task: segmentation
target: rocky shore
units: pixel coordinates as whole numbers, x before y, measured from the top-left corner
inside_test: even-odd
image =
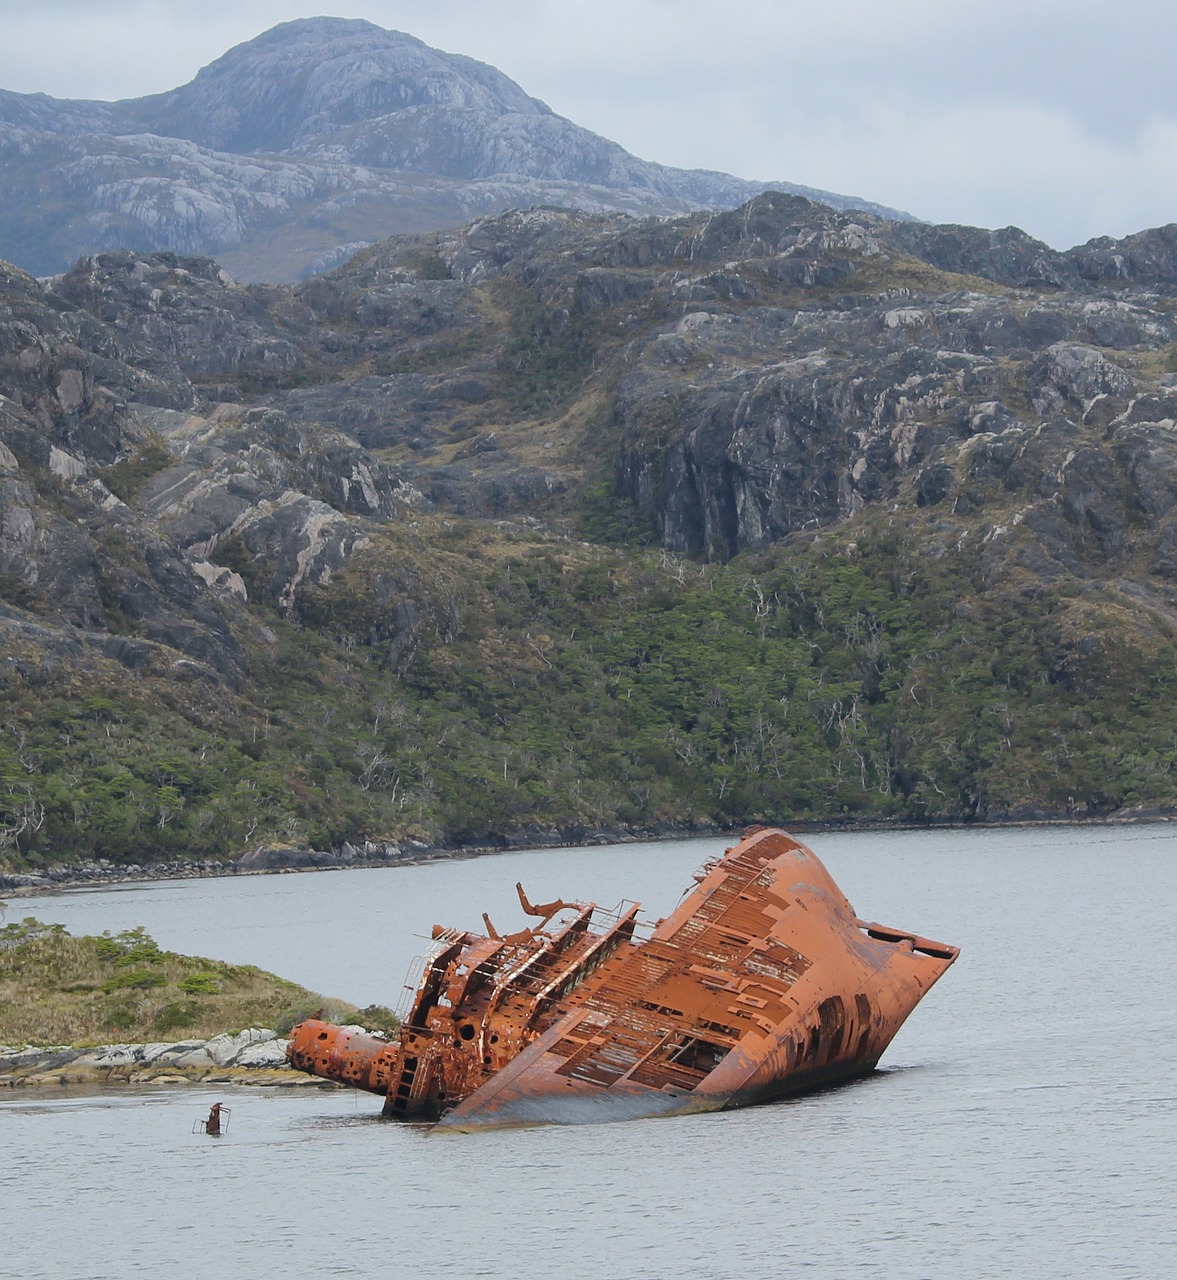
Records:
[[[431,857],[450,856],[423,845],[368,842],[358,847],[345,843],[339,849],[320,851],[304,848],[273,846],[258,847],[236,858],[202,860],[178,859],[148,863],[118,863],[105,859],[33,870],[0,872],[0,892],[20,896],[58,888],[92,886],[131,881],[167,880],[296,871],[411,864]]]
[[[38,1087],[101,1086],[113,1084],[178,1084],[201,1083],[261,1085],[323,1085],[322,1080],[288,1068],[286,1057],[287,1040],[271,1029],[251,1028],[233,1035],[221,1034],[210,1039],[140,1044],[112,1044],[89,1048],[0,1046],[0,1087]]]
[[[345,842],[339,847],[323,851],[291,846],[261,846],[232,859],[176,859],[145,864],[116,864],[106,859],[28,871],[0,872],[0,893],[10,897],[30,896],[60,888],[94,887],[113,883],[414,865],[429,861],[472,857],[539,848],[561,848],[702,837],[724,838],[735,833],[717,826],[660,823],[641,828],[616,826],[567,829],[535,825],[511,830],[495,843],[478,844],[371,841],[356,845]],[[1001,819],[978,823],[941,821],[916,826],[901,819],[851,817],[821,822],[801,821],[784,824],[799,837],[819,832],[943,828],[963,826],[1117,825],[1177,820],[1177,811],[1168,806],[1139,805],[1107,814],[1088,814],[1080,810],[1063,813],[1044,806],[1028,806]]]
[[[257,847],[235,858],[201,860],[179,859],[141,864],[122,864],[105,859],[33,870],[0,872],[0,893],[16,896],[27,896],[58,888],[89,887],[113,883],[337,869],[405,866],[433,860],[476,856],[525,849],[593,845],[723,834],[719,828],[659,824],[646,828],[606,827],[561,829],[536,825],[509,830],[499,841],[475,846],[443,842],[432,844],[416,841],[368,841],[355,846],[348,842],[330,850],[274,845]]]

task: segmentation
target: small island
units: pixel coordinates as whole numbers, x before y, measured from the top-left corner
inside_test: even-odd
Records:
[[[87,1085],[107,1083],[305,1083],[309,1078],[286,1067],[285,1036],[293,1025],[312,1014],[381,1031],[395,1030],[395,1015],[378,1005],[361,1010],[343,1001],[326,998],[258,968],[163,951],[142,927],[95,936],[72,937],[62,926],[27,918],[0,927],[0,1085]]]

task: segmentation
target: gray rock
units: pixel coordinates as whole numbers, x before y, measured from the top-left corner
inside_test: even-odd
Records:
[[[1039,414],[1046,416],[1067,405],[1075,406],[1081,413],[1099,396],[1127,397],[1133,389],[1133,380],[1129,374],[1096,350],[1068,343],[1056,343],[1047,349],[1035,363],[1030,372],[1031,381],[1037,388],[1033,403]]]
[[[126,1044],[104,1046],[93,1055],[86,1055],[96,1067],[103,1069],[130,1066],[142,1060],[142,1046]]]
[[[11,889],[43,886],[48,882],[46,877],[38,875],[12,874],[0,875],[0,889]]]
[[[491,66],[430,49],[415,38],[361,21],[321,18],[286,23],[228,52],[179,89],[149,98],[102,104],[0,92],[0,160],[6,172],[6,202],[0,217],[0,256],[19,258],[40,275],[59,270],[80,253],[129,245],[181,253],[235,253],[249,278],[292,279],[356,245],[329,229],[343,220],[368,240],[426,225],[453,225],[477,214],[530,205],[558,204],[659,214],[739,204],[764,186],[718,173],[676,170],[643,161],[556,114]],[[857,198],[779,184],[832,205],[906,217]],[[306,247],[273,254],[274,226],[299,230],[292,238]]]
[[[141,1061],[146,1065],[154,1064],[162,1057],[176,1048],[173,1042],[150,1042],[141,1046]]]
[[[192,1069],[192,1068],[201,1069],[217,1065],[203,1046],[173,1055],[165,1055],[156,1062],[167,1062],[179,1068]]]
[[[71,1064],[81,1056],[80,1051],[66,1046],[48,1047],[34,1047],[28,1046],[20,1048],[0,1046],[0,1071],[7,1072],[41,1070],[50,1070],[57,1067]]]
[[[263,846],[247,852],[236,861],[238,872],[248,872],[315,869],[342,865],[345,860],[338,854],[330,852],[321,852],[303,848],[293,848],[281,846]]]
[[[240,1054],[249,1047],[266,1043],[275,1039],[276,1033],[267,1029],[251,1028],[234,1035],[224,1034],[211,1038],[204,1046],[204,1050],[217,1066],[239,1065]]]
[[[143,1046],[142,1061],[149,1064],[175,1064],[181,1058],[192,1052],[203,1051],[205,1040],[187,1040],[165,1044],[155,1043]]]
[[[260,1068],[283,1067],[287,1065],[286,1052],[289,1040],[276,1038],[267,1041],[252,1044],[241,1050],[233,1064],[238,1067]]]

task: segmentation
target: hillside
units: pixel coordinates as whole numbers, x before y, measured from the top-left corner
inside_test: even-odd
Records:
[[[1174,807],[1171,687],[1177,654],[1177,227],[1057,253],[1019,233],[895,223],[770,192],[733,212],[651,221],[557,210],[517,212],[372,246],[335,271],[294,286],[239,286],[208,260],[122,253],[93,255],[44,285],[11,268],[0,279],[0,769],[6,861],[15,868],[102,856],[117,862],[229,854],[264,843],[362,848],[364,842],[523,843],[619,832],[815,819],[932,821],[1149,814]]]
[[[120,248],[214,255],[240,280],[299,279],[393,233],[459,225],[478,215],[542,204],[653,215],[731,207],[764,190],[766,185],[712,172],[678,170],[648,162],[559,116],[490,65],[429,48],[414,37],[360,20],[313,18],[284,23],[221,56],[187,84],[168,93],[118,102],[71,101],[0,91],[0,159],[6,183],[0,215],[0,255],[37,275],[63,270],[83,253]],[[905,216],[855,198],[783,184],[788,189],[840,208],[859,207],[890,216]]]

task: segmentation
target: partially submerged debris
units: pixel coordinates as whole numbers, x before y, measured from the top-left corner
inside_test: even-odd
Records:
[[[849,1080],[871,1071],[909,1013],[958,956],[958,948],[860,920],[814,853],[783,831],[758,827],[697,875],[698,887],[644,939],[638,936],[637,903],[608,914],[593,904],[553,902],[533,907],[519,887],[521,905],[542,923],[504,936],[485,918],[487,936],[435,926],[436,951],[430,959],[397,1041],[360,1033],[318,1020],[303,1021],[290,1035],[289,1062],[301,1070],[385,1096],[385,1116],[434,1120],[461,1130],[520,1123],[597,1121],[723,1109],[761,1102]]]

